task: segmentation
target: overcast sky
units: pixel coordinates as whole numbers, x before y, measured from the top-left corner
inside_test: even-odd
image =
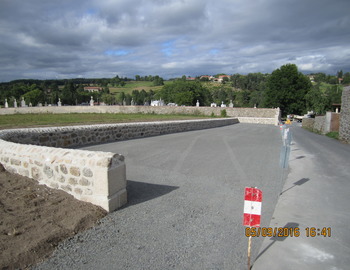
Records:
[[[339,70],[350,71],[350,0],[344,0],[191,0],[0,0],[0,82],[24,78],[50,79],[54,78],[103,77],[125,76],[133,78],[137,75],[159,75],[164,78],[224,73],[229,74],[239,73],[244,74],[255,72],[269,73],[287,63],[295,63],[303,73],[320,72],[335,74]]]

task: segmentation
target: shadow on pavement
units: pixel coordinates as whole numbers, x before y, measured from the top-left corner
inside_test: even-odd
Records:
[[[269,239],[272,241],[265,249],[261,251],[255,259],[255,261],[260,257],[277,241],[283,241],[288,237],[293,237],[289,235],[293,235],[294,238],[294,229],[298,227],[299,227],[299,223],[292,222],[288,222],[283,228],[278,228],[277,232],[279,235],[274,236]],[[292,232],[288,229],[293,228],[293,230]],[[286,228],[286,232],[285,230]]]
[[[125,207],[145,202],[149,200],[151,200],[164,195],[173,191],[179,188],[180,187],[175,186],[161,185],[157,184],[153,184],[128,180],[127,181],[127,190],[128,202],[126,206]]]
[[[296,159],[290,160],[291,161],[302,159],[306,157],[304,156],[299,156],[295,158]],[[292,149],[292,151],[293,151],[293,150]]]
[[[284,193],[297,186],[299,186],[309,181],[311,179],[307,178],[303,178],[299,180],[295,182],[294,182],[292,187],[290,187],[287,189],[281,192],[280,195],[282,195]]]

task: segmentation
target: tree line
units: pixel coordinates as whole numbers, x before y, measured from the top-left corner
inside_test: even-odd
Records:
[[[309,109],[321,114],[332,108],[332,104],[341,102],[342,86],[338,85],[341,79],[343,84],[350,84],[350,72],[344,73],[340,71],[334,76],[322,73],[310,74],[308,77],[300,72],[295,64],[286,64],[277,69],[270,74],[250,73],[246,75],[234,74],[220,83],[213,83],[198,77],[194,80],[189,81],[185,75],[180,78],[174,79],[169,83],[165,84],[163,78],[151,75],[145,76],[136,75],[134,79],[119,77],[117,74],[114,78],[86,79],[82,78],[66,80],[19,80],[0,84],[0,104],[4,104],[5,97],[9,104],[13,104],[14,99],[20,100],[23,96],[27,103],[31,102],[34,106],[40,103],[56,104],[59,98],[63,104],[75,105],[89,102],[91,95],[95,101],[113,105],[117,104],[136,105],[150,104],[151,100],[161,99],[168,103],[175,103],[179,105],[195,106],[197,99],[201,106],[209,106],[213,102],[219,105],[223,103],[228,105],[232,101],[235,107],[280,107],[284,114],[303,114]],[[128,81],[151,81],[153,86],[163,85],[162,89],[158,91],[133,90],[131,94],[119,93],[110,93],[109,87],[123,87]],[[85,85],[93,85],[101,87],[103,91],[91,93],[83,90]],[[309,81],[312,76],[314,82]]]

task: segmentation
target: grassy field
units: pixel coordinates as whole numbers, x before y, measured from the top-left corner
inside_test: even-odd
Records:
[[[131,82],[126,82],[125,86],[121,87],[111,87],[109,88],[111,93],[119,93],[123,92],[126,94],[131,94],[133,90],[140,90],[138,91],[144,90],[147,92],[151,90],[155,91],[155,92],[161,89],[162,89],[163,86],[153,86],[153,82],[143,81],[129,81]],[[165,81],[164,84],[170,83],[171,82]]]
[[[0,116],[0,129],[32,127],[47,126],[81,125],[100,124],[115,123],[136,122],[155,121],[178,120],[209,118],[204,116],[184,115],[168,115],[146,114],[115,114],[93,113],[81,113],[83,114],[74,113],[72,114],[24,114],[4,115]]]
[[[330,84],[322,82],[320,84],[320,89],[322,93],[325,93],[327,89],[327,88],[336,86],[334,84]],[[339,89],[343,89],[343,86],[342,85],[338,85]]]

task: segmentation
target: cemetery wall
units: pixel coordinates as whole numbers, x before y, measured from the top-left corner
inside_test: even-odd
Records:
[[[88,151],[66,148],[85,145],[151,136],[223,126],[238,123],[238,119],[228,118],[222,119],[213,119],[178,121],[113,124],[82,126],[58,127],[39,128],[6,130],[0,131],[0,162],[8,171],[32,178],[50,187],[63,190],[77,198],[100,206],[108,211],[112,211],[127,203],[126,182],[126,165],[123,156],[115,153]]]
[[[342,95],[342,103],[340,119],[339,136],[340,140],[344,141],[345,142],[350,143],[350,86],[346,86],[348,87],[344,87]]]
[[[187,114],[204,115],[209,116],[213,114],[220,117],[222,110],[226,110],[227,116],[237,118],[242,123],[254,123],[278,125],[280,118],[280,108],[273,109],[261,108],[249,108],[223,107],[225,108],[217,107],[205,107],[173,106],[46,106],[44,107],[22,107],[1,109],[0,114],[17,114],[40,113],[53,113],[57,114],[62,113],[124,113],[128,114],[133,113],[158,114]]]
[[[302,121],[302,127],[306,128],[310,130],[313,130],[314,126],[315,120],[314,118],[303,118]]]
[[[302,122],[302,126],[314,132],[325,134],[326,128],[326,116],[317,116],[314,118],[303,118]]]
[[[317,116],[314,118],[304,118],[302,121],[302,125],[303,127],[315,132],[323,134],[327,134],[329,132],[335,131],[339,131],[339,113],[329,112],[327,112],[326,115],[322,116]]]
[[[325,134],[325,124],[326,116],[317,116],[315,117],[314,130],[322,134]]]

